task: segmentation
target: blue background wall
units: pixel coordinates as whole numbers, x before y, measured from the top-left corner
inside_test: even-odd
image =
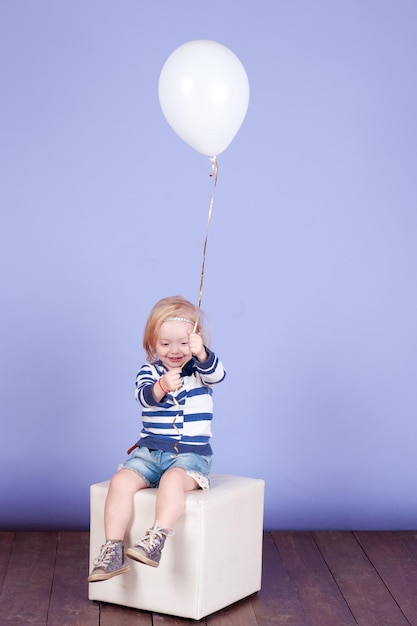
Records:
[[[161,113],[156,88],[164,61],[183,42],[206,38],[221,42],[238,54],[249,76],[252,94],[247,117],[232,145],[219,157],[219,179],[209,237],[203,303],[211,324],[212,344],[227,365],[228,379],[216,392],[215,471],[266,478],[265,528],[270,529],[416,528],[417,524],[417,355],[416,239],[417,217],[417,3],[413,0],[259,0],[164,1],[116,0],[6,0],[0,4],[0,148],[1,386],[0,527],[5,528],[88,528],[89,484],[109,478],[140,429],[140,411],[133,398],[134,377],[143,360],[142,330],[150,308],[159,297],[179,293],[197,302],[203,241],[212,183],[209,162],[175,135]]]

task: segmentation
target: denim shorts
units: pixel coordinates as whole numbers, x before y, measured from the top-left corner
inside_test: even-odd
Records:
[[[135,449],[125,463],[119,465],[119,469],[129,469],[134,471],[145,480],[148,487],[157,487],[163,474],[169,469],[174,468],[181,468],[197,482],[200,488],[205,489],[209,489],[209,474],[212,463],[212,456],[205,456],[194,453],[179,453],[178,455],[174,453],[156,450],[151,451],[145,447],[140,447]]]

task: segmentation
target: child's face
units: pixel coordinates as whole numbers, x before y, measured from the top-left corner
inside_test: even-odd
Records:
[[[191,356],[188,340],[190,331],[193,329],[189,323],[181,321],[168,321],[162,323],[158,336],[156,346],[156,354],[166,368],[170,369],[183,366],[188,361]]]

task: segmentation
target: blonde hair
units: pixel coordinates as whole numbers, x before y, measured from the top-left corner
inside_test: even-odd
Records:
[[[162,324],[167,318],[184,318],[192,322],[193,326],[197,323],[195,330],[203,335],[203,340],[205,340],[204,335],[204,331],[201,326],[201,318],[203,314],[199,308],[188,301],[181,296],[170,296],[162,299],[156,303],[150,313],[145,326],[143,340],[143,345],[149,362],[154,362],[156,359],[156,347],[158,335]]]

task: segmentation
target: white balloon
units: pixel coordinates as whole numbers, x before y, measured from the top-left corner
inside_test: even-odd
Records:
[[[214,157],[223,152],[235,137],[245,118],[249,101],[249,81],[244,67],[236,55],[224,45],[208,40],[197,40],[183,44],[170,55],[162,68],[159,80],[159,100],[163,113],[172,129],[187,143],[199,152],[207,156]]]

